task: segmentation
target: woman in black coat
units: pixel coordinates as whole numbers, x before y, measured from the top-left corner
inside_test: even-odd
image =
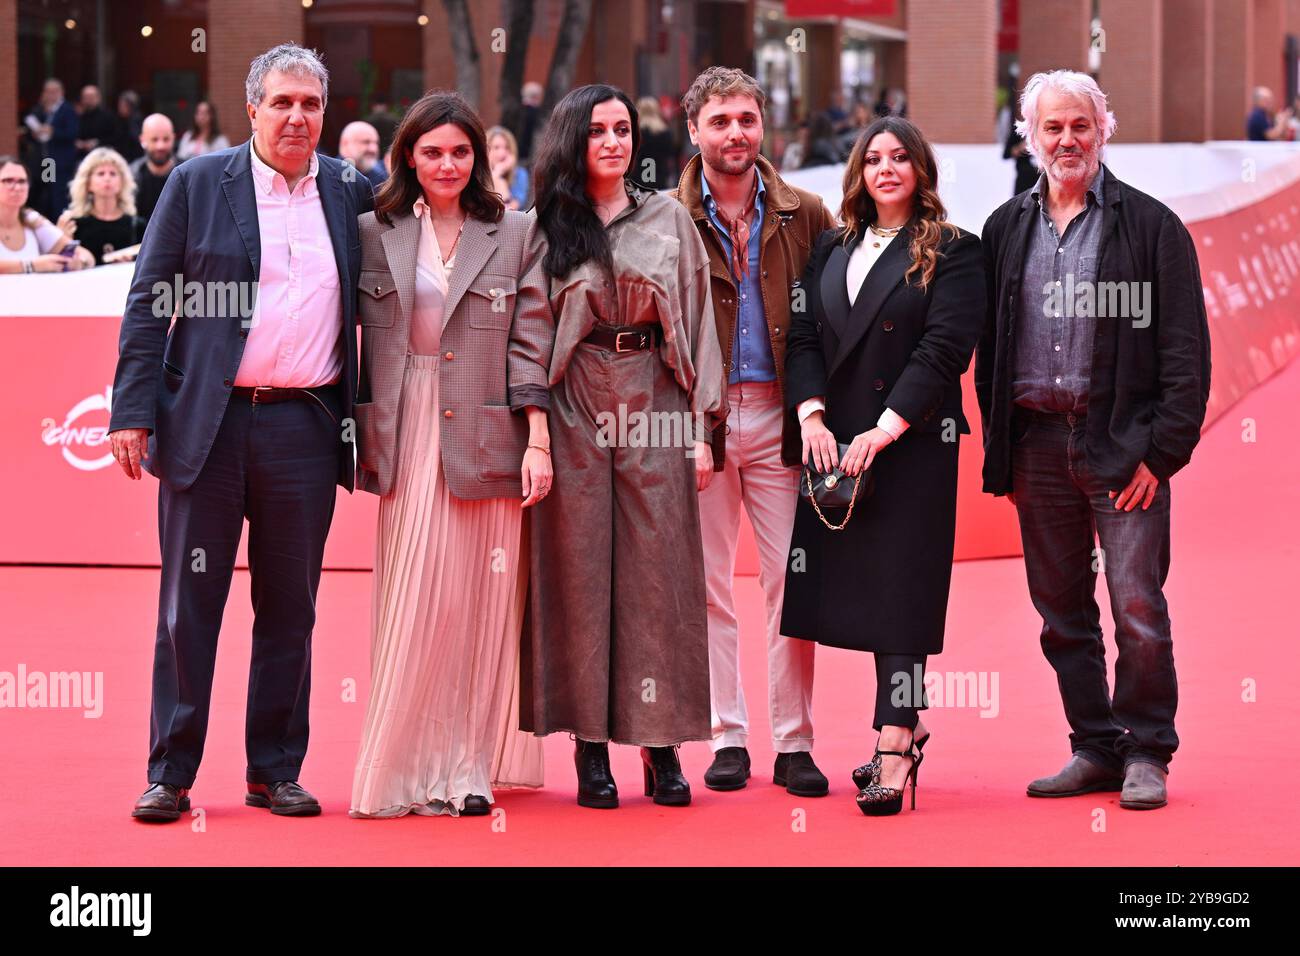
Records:
[[[868,816],[899,812],[909,777],[913,786],[928,733],[919,721],[926,656],[942,651],[954,545],[959,435],[971,433],[963,412],[960,378],[968,366],[983,323],[985,288],[979,239],[944,221],[933,151],[916,126],[899,116],[876,119],[857,140],[846,168],[840,228],[820,236],[794,299],[786,359],[786,400],[801,423],[804,462],[824,471],[841,462],[836,442],[848,445],[841,464],[846,475],[863,477],[862,489],[843,531],[827,527],[844,519],[844,511],[824,511],[824,522],[805,498],[798,502],[780,633],[825,645],[874,652],[878,679],[873,726],[881,733],[873,760],[853,773],[860,807]],[[874,492],[865,496],[867,470],[874,481]]]

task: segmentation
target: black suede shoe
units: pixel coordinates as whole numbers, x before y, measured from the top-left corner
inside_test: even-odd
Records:
[[[715,754],[711,765],[704,775],[705,787],[718,791],[732,791],[744,788],[750,775],[751,761],[746,748],[733,746],[720,748]]]
[[[149,786],[137,801],[132,812],[134,818],[149,822],[169,822],[177,820],[183,812],[190,811],[189,789],[165,783],[156,783]]]
[[[488,815],[490,812],[490,804],[486,797],[479,795],[470,795],[465,798],[463,807],[460,811],[460,815],[465,816],[471,816]]]
[[[265,784],[259,783],[247,783],[248,792],[245,799],[247,806],[269,809],[274,815],[301,816],[314,816],[320,814],[321,808],[316,798],[294,781],[279,781]]]
[[[774,766],[773,781],[776,785],[785,787],[791,795],[817,797],[828,795],[829,790],[828,780],[816,766],[809,752],[778,753]]]

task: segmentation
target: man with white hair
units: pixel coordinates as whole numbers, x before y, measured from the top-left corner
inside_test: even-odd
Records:
[[[1168,207],[1117,179],[1100,159],[1116,124],[1103,92],[1087,74],[1061,70],[1033,75],[1022,93],[1020,131],[1044,171],[1035,185],[995,210],[983,229],[989,295],[985,332],[976,352],[975,382],[983,419],[985,492],[1008,496],[1018,511],[1030,596],[1042,618],[1041,649],[1056,672],[1070,732],[1072,759],[1060,773],[1028,784],[1029,796],[1056,797],[1122,789],[1120,807],[1147,810],[1165,805],[1167,768],[1179,741],[1173,725],[1177,699],[1169,614],[1163,592],[1170,551],[1170,477],[1188,463],[1203,424],[1210,382],[1209,335],[1196,251],[1188,231]],[[1110,696],[1095,585],[1098,570],[1105,573],[1118,645],[1115,694]]]
[[[376,192],[383,184],[388,176],[380,155],[380,136],[374,126],[364,121],[352,121],[345,126],[340,136],[338,151],[339,158],[351,164],[368,179]]]
[[[247,804],[285,816],[319,815],[320,803],[297,783],[307,746],[312,631],[325,542],[339,486],[354,489],[352,422],[358,375],[355,305],[360,269],[358,215],[372,209],[371,185],[342,162],[317,153],[329,77],[316,52],[284,43],[253,59],[245,85],[250,142],[194,157],[171,172],[144,237],[122,323],[109,433],[114,456],[127,477],[139,481],[142,467],[158,478],[161,585],[155,636],[148,788],[134,806],[136,819],[171,822],[186,811],[205,743],[217,642],[245,517],[249,523],[248,560],[254,618],[245,735]]]

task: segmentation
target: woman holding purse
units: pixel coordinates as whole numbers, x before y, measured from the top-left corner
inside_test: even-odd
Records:
[[[551,484],[546,378],[554,330],[540,263],[544,248],[533,218],[506,210],[493,188],[482,124],[458,93],[434,92],[412,105],[395,135],[392,173],[376,198],[375,211],[359,217],[362,263],[359,285],[362,369],[356,406],[358,486],[381,496],[372,603],[372,684],[350,802],[352,817],[488,814],[492,786],[541,786],[541,741],[518,731],[518,644],[527,584],[527,545],[521,511],[545,498]]]
[[[899,116],[876,119],[858,138],[846,166],[839,228],[820,236],[795,297],[786,356],[786,399],[801,423],[806,482],[827,471],[858,486],[850,511],[815,507],[817,498],[802,497],[797,509],[780,632],[824,645],[873,652],[877,678],[873,725],[880,735],[873,760],[853,773],[858,805],[867,816],[899,813],[906,784],[911,781],[913,808],[921,748],[930,734],[920,721],[926,657],[942,650],[954,545],[959,435],[971,432],[962,410],[961,379],[982,329],[985,291],[979,239],[945,221],[933,151],[916,126]]]

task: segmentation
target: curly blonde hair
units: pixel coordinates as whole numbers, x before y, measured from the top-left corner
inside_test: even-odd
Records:
[[[66,213],[75,219],[94,214],[94,200],[89,189],[90,179],[96,169],[107,163],[116,167],[122,179],[122,187],[118,197],[118,207],[124,215],[131,216],[136,214],[135,198],[136,184],[127,162],[118,152],[108,147],[98,147],[90,152],[81,162],[69,187],[70,202]]]

